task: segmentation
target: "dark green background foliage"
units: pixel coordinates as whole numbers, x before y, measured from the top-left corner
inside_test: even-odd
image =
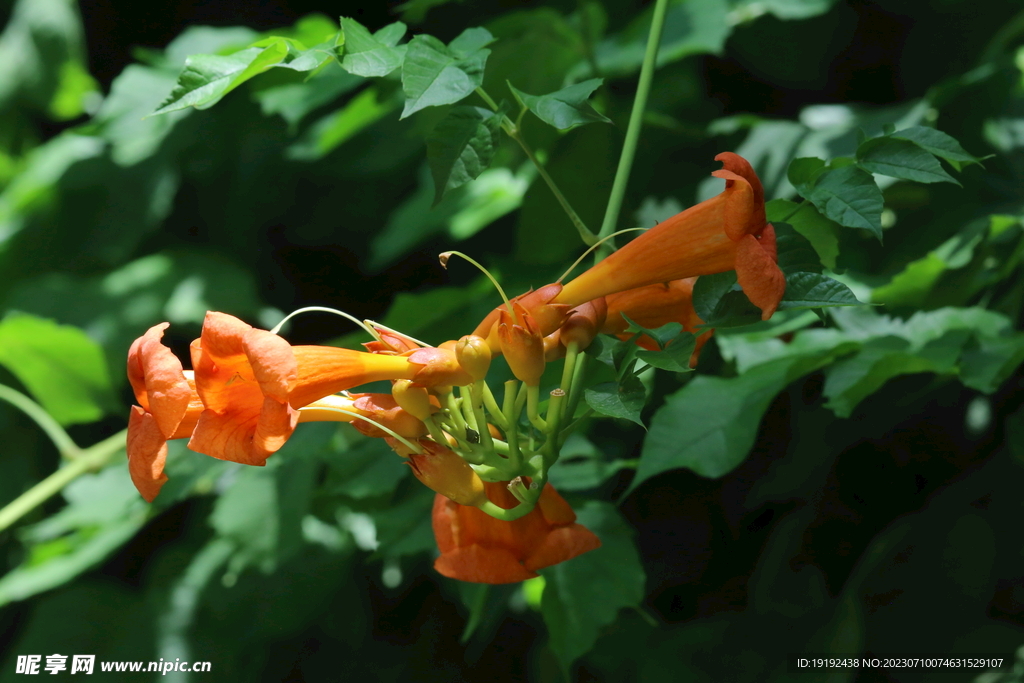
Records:
[[[785,654],[1012,654],[1024,641],[1024,435],[1022,299],[1024,290],[1024,14],[1014,0],[681,0],[671,3],[635,163],[617,228],[651,225],[719,191],[713,156],[730,149],[750,159],[764,182],[789,288],[778,314],[762,324],[729,273],[700,279],[694,305],[718,329],[693,373],[682,372],[692,339],[674,327],[651,332],[669,345],[653,353],[604,338],[592,348],[590,407],[618,419],[592,420],[568,444],[550,477],[605,545],[524,585],[486,588],[442,579],[432,570],[431,495],[383,445],[329,425],[304,425],[266,468],[243,468],[171,446],[168,484],[152,507],[136,496],[120,452],[105,470],[78,479],[2,536],[0,681],[15,680],[16,654],[96,654],[100,660],[211,660],[216,681],[508,681],[971,681],[978,670],[789,672]],[[151,324],[171,321],[167,341],[183,358],[208,308],[267,328],[301,305],[334,306],[436,343],[468,333],[497,300],[490,286],[461,261],[442,271],[435,254],[455,248],[485,263],[515,293],[553,281],[582,251],[579,234],[504,123],[507,114],[590,230],[601,224],[629,118],[653,4],[623,0],[529,3],[441,0],[333,5],[286,3],[150,3],[5,0],[0,9],[0,382],[30,394],[85,447],[123,429],[131,396],[122,372],[127,346]],[[10,501],[58,468],[58,454],[34,423],[0,403],[0,505]],[[349,322],[309,313],[284,330],[293,343],[359,343]],[[636,377],[638,358],[661,370]]]

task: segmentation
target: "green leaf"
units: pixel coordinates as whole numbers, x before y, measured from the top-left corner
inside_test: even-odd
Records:
[[[264,48],[248,48],[227,56],[215,55],[196,55],[189,57],[174,89],[167,98],[151,115],[157,115],[192,107],[204,109],[212,106],[240,84],[276,64],[288,53],[288,47],[284,40],[280,40]]]
[[[603,628],[615,621],[620,609],[638,607],[643,598],[646,578],[633,538],[633,531],[611,503],[590,501],[577,511],[577,522],[598,535],[602,543],[601,547],[559,564],[540,570],[546,581],[540,607],[549,635],[551,647],[565,673],[573,662],[592,648]]]
[[[923,126],[914,126],[892,133],[891,137],[912,142],[925,151],[935,156],[945,159],[959,171],[964,164],[980,164],[980,159],[966,152],[954,138],[936,129]]]
[[[631,374],[627,374],[620,382],[607,382],[586,389],[584,396],[588,405],[600,414],[629,420],[641,426],[640,414],[644,404],[646,394],[644,387],[640,380]]]
[[[410,41],[402,69],[402,81],[406,102],[401,119],[429,106],[436,106],[455,103],[466,97],[482,84],[484,68],[489,51],[482,48],[494,39],[484,28],[469,28],[446,47],[440,40],[428,35],[418,35]]]
[[[402,66],[402,51],[395,47],[405,33],[405,24],[396,22],[380,30],[377,34],[373,35],[361,24],[353,18],[342,17],[340,21],[344,39],[344,55],[341,62],[342,68],[354,75],[364,77],[384,77]]]
[[[756,323],[761,320],[761,311],[751,303],[737,283],[735,270],[699,277],[694,287],[693,298],[695,310],[704,322],[705,326],[717,328],[743,326]]]
[[[869,172],[906,180],[924,183],[947,182],[961,184],[949,175],[934,156],[912,142],[889,137],[881,137],[868,140],[859,146],[857,152],[857,161],[859,166]]]
[[[599,449],[583,435],[574,431],[566,440],[561,450],[559,458],[549,471],[549,480],[558,491],[576,491],[596,488],[623,469],[635,468],[638,461],[625,459],[607,460]]]
[[[889,380],[897,376],[925,372],[939,372],[950,369],[948,363],[940,364],[931,358],[912,352],[910,341],[896,337],[882,337],[866,342],[860,352],[848,359],[839,362],[827,369],[824,394],[828,399],[826,406],[843,418],[849,417],[857,405],[880,388]],[[962,347],[966,338],[962,331],[957,331],[956,339]]]
[[[477,107],[459,106],[453,108],[427,137],[427,156],[435,186],[434,207],[441,199],[445,193],[477,178],[491,163],[497,144],[496,138],[502,115]]]
[[[809,192],[816,182],[818,177],[826,171],[826,164],[823,160],[813,157],[795,158],[789,165],[787,172],[787,176],[791,184],[806,197],[805,191]]]
[[[28,546],[28,557],[26,561],[0,578],[0,605],[24,599],[64,584],[100,563],[135,534],[146,520],[146,507],[130,482],[127,468],[120,462],[96,474],[87,474],[69,484],[62,493],[69,504],[41,522],[21,529],[19,533]]]
[[[724,295],[738,287],[734,270],[700,277],[695,283],[692,296],[693,305],[697,314],[701,319],[706,321],[715,317],[715,310]]]
[[[627,492],[632,492],[648,479],[668,470],[687,468],[705,477],[718,478],[730,472],[744,460],[755,440],[762,415],[779,392],[794,380],[821,367],[832,359],[832,351],[825,351],[798,357],[781,358],[752,368],[741,376],[726,378],[698,375],[679,391],[669,396],[664,404],[653,416],[636,475]]]
[[[696,343],[696,336],[688,332],[682,332],[668,343],[662,350],[640,350],[636,351],[636,357],[650,365],[659,369],[674,372],[689,372],[693,369],[688,365]]]
[[[603,84],[603,79],[594,78],[567,87],[552,93],[540,96],[529,95],[518,90],[509,83],[509,87],[521,104],[526,107],[544,122],[560,130],[568,130],[574,127],[594,122],[612,122],[608,118],[593,109],[588,100],[591,94]]]
[[[832,307],[837,306],[854,306],[863,305],[846,285],[819,273],[801,272],[787,274],[787,282],[785,294],[779,308],[780,310],[789,309]]]
[[[677,322],[671,322],[661,326],[656,329],[649,329],[635,322],[624,313],[620,316],[627,322],[628,326],[624,332],[627,334],[639,334],[646,335],[652,339],[660,348],[664,348],[665,346],[679,335],[682,330],[682,325]]]
[[[961,380],[965,386],[987,393],[993,393],[1003,384],[1024,361],[1024,334],[978,338],[977,346],[966,350],[961,357],[960,368]]]
[[[792,226],[797,232],[808,240],[818,256],[820,263],[832,270],[836,269],[836,260],[839,252],[838,225],[820,214],[812,204],[808,203],[801,205],[786,199],[775,199],[766,203],[766,214],[769,222],[784,221]]]
[[[775,222],[773,225],[776,237],[777,263],[780,269],[787,275],[799,272],[821,273],[821,263],[816,252],[808,239],[794,229],[792,225],[784,222]]]
[[[27,315],[11,315],[0,322],[0,363],[22,382],[41,405],[62,425],[92,422],[103,416],[107,407],[114,405],[108,371],[102,349],[78,328],[58,325],[54,322]]]
[[[730,4],[725,0],[689,0],[670,3],[667,10],[658,53],[657,66],[663,66],[695,54],[720,54],[732,29],[730,18]],[[653,13],[650,7],[619,33],[608,37],[596,45],[594,51],[600,74],[611,77],[622,77],[636,72],[642,64]],[[577,80],[594,72],[584,60],[569,75],[570,80]]]
[[[410,471],[407,461],[390,449],[382,439],[362,439],[350,447],[332,452],[328,459],[330,468],[326,486],[331,493],[344,495],[352,498],[359,499],[391,493],[402,479],[407,477]]]
[[[817,177],[813,186],[797,186],[801,194],[813,203],[828,218],[844,226],[868,230],[881,240],[881,213],[884,203],[882,194],[870,174],[853,165],[827,171]]]

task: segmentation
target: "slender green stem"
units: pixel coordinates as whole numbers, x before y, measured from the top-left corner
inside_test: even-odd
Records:
[[[517,506],[509,510],[504,509],[487,500],[482,504],[477,506],[480,510],[492,517],[505,521],[513,521],[524,516],[534,509],[536,503],[536,499],[530,503],[521,503]]]
[[[571,388],[571,383],[577,360],[579,349],[579,344],[575,341],[571,341],[566,347],[566,352],[560,386],[561,390],[569,395]]]
[[[520,146],[537,169],[539,174],[548,186],[576,229],[582,241],[589,246],[595,244],[599,238],[588,228],[571,206],[544,167],[536,157],[534,153],[523,138],[520,132],[517,130],[510,135]]]
[[[498,427],[504,431],[508,430],[510,424],[501,409],[498,405],[490,388],[485,382],[481,381],[482,388],[481,391],[483,398],[484,405],[491,416],[497,423]]]
[[[452,255],[458,256],[473,265],[487,276],[498,292],[504,303],[514,322],[518,324],[517,318],[512,306],[502,287],[490,272],[478,262],[464,253],[457,251],[449,251],[440,254],[440,262],[442,266],[447,269],[447,265],[449,260]]]
[[[521,468],[523,460],[519,445],[519,437],[518,420],[519,412],[516,407],[517,390],[518,382],[514,380],[505,381],[503,401],[504,407],[503,412],[509,426],[505,428],[506,436],[509,447],[509,458],[512,469],[517,470]]]
[[[107,464],[116,453],[124,450],[128,430],[124,430],[80,452],[78,456],[9,503],[0,510],[0,531],[5,530],[21,518],[61,491],[65,486],[79,477],[91,471],[97,471]]]
[[[577,230],[583,242],[589,246],[597,242],[597,238],[579,217],[522,136],[520,127],[504,115],[502,123],[502,128],[512,139],[516,141],[533,164]],[[479,86],[476,91],[493,111],[500,111],[497,103]]]
[[[25,395],[5,385],[0,385],[0,398],[6,401],[22,411],[36,423],[47,435],[55,445],[62,457],[71,459],[77,457],[81,454],[81,449],[77,446],[59,423],[44,409]]]
[[[487,420],[483,404],[483,391],[480,385],[485,385],[484,380],[480,380],[468,387],[469,396],[468,396],[477,428],[480,434],[481,443],[486,450],[493,450],[493,440]]]
[[[656,0],[644,58],[642,65],[634,101],[619,163],[603,221],[598,237],[605,237],[613,233],[620,213],[639,138],[644,113],[652,82],[669,0]],[[611,245],[607,245],[598,250],[594,260],[599,261],[611,253]]]
[[[539,414],[539,386],[529,386],[527,389],[527,415],[530,422],[536,429],[542,433],[547,433],[548,427],[547,423]]]
[[[568,396],[568,403],[565,414],[569,420],[573,420],[578,405],[583,393],[583,384],[588,358],[587,354],[578,354],[570,385],[567,390]]]
[[[542,450],[545,466],[543,471],[545,480],[547,471],[557,460],[560,454],[561,442],[560,434],[563,404],[567,398],[565,392],[559,389],[551,392],[547,414],[548,436]]]

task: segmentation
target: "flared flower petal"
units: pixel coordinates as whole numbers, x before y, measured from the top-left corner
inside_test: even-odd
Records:
[[[434,532],[441,554],[435,562],[435,569],[444,576],[464,581],[493,584],[517,582],[537,576],[536,570],[562,562],[600,546],[600,541],[596,535],[575,521],[575,514],[551,485],[546,484],[536,507],[524,517],[510,522],[498,520],[473,507],[461,505],[441,495],[436,496],[432,516]],[[507,489],[506,483],[484,483],[485,491],[490,501],[505,509],[512,509],[518,502]]]
[[[774,231],[765,219],[763,188],[749,163],[735,153],[725,152],[716,157],[725,167],[711,174],[727,181],[723,192],[670,218],[639,236],[566,285],[551,302],[575,306],[602,296],[664,282],[734,270],[741,285],[753,303],[762,309],[762,316],[765,320],[776,310],[785,290],[785,279],[775,262]]]
[[[201,338],[192,344],[192,360],[196,375],[196,387],[205,407],[188,447],[216,458],[252,465],[261,465],[288,440],[299,420],[298,409],[339,391],[372,381],[413,377],[418,368],[404,357],[362,352],[332,347],[310,346],[293,347],[276,334],[253,328],[239,319],[222,313],[210,312],[205,319]]]

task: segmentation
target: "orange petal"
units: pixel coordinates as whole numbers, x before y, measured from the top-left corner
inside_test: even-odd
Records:
[[[235,409],[222,412],[206,410],[201,414],[197,425],[188,444],[189,449],[220,459],[250,465],[263,466],[268,457],[279,449],[291,435],[298,421],[299,411],[286,404],[280,403],[271,398],[266,398],[256,406],[249,404],[240,405]]]
[[[298,375],[298,364],[290,344],[278,335],[260,329],[250,329],[243,337],[243,349],[248,361],[252,367],[254,378],[258,383],[263,394],[274,399],[280,403],[288,402],[290,393],[296,382]]]
[[[155,417],[138,406],[133,406],[130,414],[126,446],[129,462],[129,472],[134,485],[147,502],[152,502],[158,494],[162,486],[168,479],[164,472],[167,450],[166,441]]]
[[[594,533],[579,524],[566,525],[551,530],[540,543],[533,548],[523,564],[526,569],[532,571],[557,564],[570,559],[601,546],[601,541]]]
[[[576,522],[576,516],[571,507],[549,482],[547,483],[542,491],[538,501],[538,505],[546,521],[552,525],[557,525],[570,524]]]
[[[753,190],[746,179],[728,170],[718,170],[713,172],[712,176],[726,179],[726,187],[721,196],[723,197],[722,212],[723,229],[730,239],[737,241],[747,234],[757,233],[763,226],[763,222],[759,225],[753,220],[754,200]]]
[[[457,548],[448,553],[443,554],[435,560],[434,567],[441,574],[450,578],[469,582],[491,584],[503,584],[520,582],[538,576],[535,572],[527,570],[508,550],[498,547],[484,548],[476,544]]]
[[[785,277],[772,257],[770,249],[766,249],[753,235],[746,235],[738,243],[736,263],[737,280],[749,300],[762,310],[762,319],[767,320],[776,310],[784,294],[786,284]]]
[[[163,435],[168,438],[176,431],[188,408],[192,391],[184,376],[182,364],[162,342],[163,332],[170,324],[162,323],[151,328],[131,345],[128,356],[127,374],[139,404],[154,417]]]
[[[403,356],[367,353],[343,348],[320,346],[294,346],[293,350],[298,366],[298,377],[290,396],[291,406],[298,408],[335,393],[374,381],[397,379],[412,379],[420,368]]]

